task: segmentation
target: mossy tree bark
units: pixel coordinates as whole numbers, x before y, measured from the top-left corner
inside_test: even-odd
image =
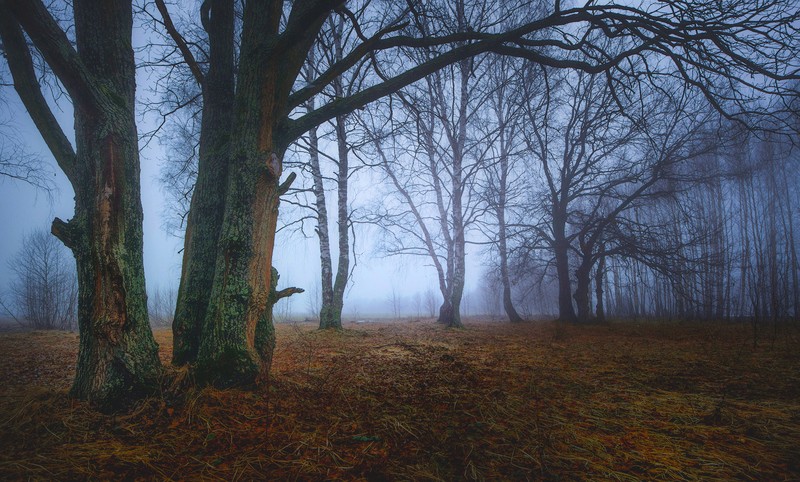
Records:
[[[74,1],[76,50],[40,0],[0,3],[0,29],[15,87],[59,165],[70,181],[75,193],[75,214],[68,223],[55,218],[51,231],[71,249],[76,259],[79,287],[78,323],[80,332],[78,361],[71,395],[91,402],[103,410],[112,410],[157,389],[161,370],[157,349],[148,321],[142,251],[142,209],[140,200],[138,140],[134,117],[135,67],[131,44],[132,10],[130,2],[116,0],[104,2]],[[49,110],[39,87],[22,30],[27,34],[66,89],[73,103],[75,119],[75,150]]]
[[[173,324],[173,364],[180,365],[195,362],[200,344],[201,332],[201,322],[207,315],[209,296],[214,279],[218,242],[223,221],[228,171],[231,160],[231,138],[232,134],[234,83],[234,12],[233,3],[227,0],[213,0],[205,4],[208,8],[203,9],[203,25],[209,36],[209,69],[204,76],[199,67],[194,64],[195,79],[202,85],[203,105],[199,148],[198,175],[192,196],[185,236],[181,279]]]
[[[231,168],[228,176],[224,203],[225,207],[218,244],[214,277],[206,315],[203,321],[196,364],[196,375],[199,382],[225,387],[251,384],[269,369],[272,349],[257,332],[265,333],[266,325],[272,325],[269,298],[272,274],[271,266],[280,195],[287,187],[279,186],[283,156],[288,144],[277,121],[285,115],[290,91],[318,30],[332,5],[311,4],[293,9],[287,21],[287,32],[297,33],[301,26],[311,32],[299,36],[279,34],[282,2],[249,2],[245,5],[239,68],[234,104]]]

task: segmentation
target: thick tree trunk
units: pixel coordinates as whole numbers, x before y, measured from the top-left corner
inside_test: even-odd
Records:
[[[232,165],[229,169],[225,198],[225,208],[217,250],[215,272],[206,315],[203,324],[195,371],[196,381],[223,387],[250,385],[269,369],[272,349],[269,342],[256,347],[257,326],[271,325],[269,300],[272,260],[278,213],[280,191],[278,183],[282,170],[282,159],[287,145],[276,137],[276,124],[284,110],[292,79],[298,74],[307,50],[302,51],[302,60],[273,51],[275,38],[268,32],[277,32],[281,15],[280,3],[273,4],[270,8],[248,3],[245,7],[241,50],[232,124]]]
[[[100,109],[89,111],[78,105],[75,112],[76,153],[75,168],[75,216],[68,224],[56,218],[52,231],[75,253],[79,287],[79,355],[71,395],[87,400],[104,410],[115,409],[157,389],[161,372],[158,349],[149,326],[142,254],[143,243],[138,140],[134,117],[135,67],[130,41],[132,25],[131,4],[120,1],[99,4],[74,2],[78,52],[87,69],[103,86],[97,89],[105,95]]]
[[[268,163],[273,162],[279,165],[283,152],[276,152],[269,148],[269,142],[262,147],[248,146],[240,140],[242,146],[237,153],[238,172],[231,173],[214,280],[208,311],[203,326],[195,373],[198,381],[223,387],[251,384],[264,371],[268,369],[272,348],[266,344],[256,347],[256,329],[258,325],[271,324],[268,297],[271,279],[271,265],[279,202],[277,175],[268,170]]]
[[[196,367],[197,379],[202,383],[209,382],[221,387],[251,384],[266,369],[271,358],[271,348],[264,344],[260,352],[255,345],[256,326],[267,322],[270,312],[267,304],[271,278],[271,266],[279,204],[278,181],[283,151],[274,151],[271,132],[245,133],[236,140],[237,151],[235,158],[238,169],[230,174],[226,198],[226,207],[219,244],[214,282],[202,331]],[[244,126],[245,122],[237,122],[237,128],[241,131],[252,129]],[[258,144],[254,145],[252,141],[258,139]],[[241,116],[251,122],[247,115]]]
[[[439,309],[439,316],[436,322],[444,324],[449,327],[454,315],[453,310],[452,304],[450,302],[450,298],[448,295],[447,301],[443,302]]]
[[[234,19],[233,4],[225,1],[213,1],[211,7],[211,20],[208,24],[210,49],[210,68],[205,78],[203,87],[203,106],[198,165],[198,174],[187,219],[181,278],[173,324],[173,363],[179,365],[195,362],[199,350],[201,322],[207,315],[208,302],[214,278],[218,241],[224,213],[225,191],[231,147],[232,100],[234,92],[234,60],[233,49]]]
[[[79,298],[78,308],[79,354],[71,395],[91,402],[103,410],[112,410],[157,390],[161,371],[157,345],[153,339],[148,319],[142,251],[142,213],[139,195],[139,170],[137,137],[132,118],[104,121],[106,130],[103,136],[96,123],[84,121],[79,113],[76,125],[78,144],[78,162],[90,172],[94,181],[75,186],[75,217],[68,223],[54,220],[53,231],[75,254],[78,276]],[[97,193],[96,186],[103,186],[101,193]]]
[[[573,307],[569,265],[568,248],[568,243],[562,239],[558,239],[553,245],[558,282],[559,320],[566,322],[576,322],[576,317],[575,312]]]

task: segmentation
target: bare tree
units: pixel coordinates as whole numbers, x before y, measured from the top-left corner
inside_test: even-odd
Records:
[[[71,330],[77,328],[77,313],[78,291],[74,260],[66,248],[47,231],[37,230],[25,236],[22,247],[10,264],[10,268],[16,275],[16,279],[11,286],[12,295],[20,315],[19,319],[28,327],[35,329],[48,329]]]
[[[0,183],[5,179],[20,181],[28,184],[49,193],[54,187],[51,173],[47,166],[37,157],[24,152],[23,148],[4,130],[0,132]],[[0,125],[0,130],[6,126]]]
[[[427,314],[432,318],[436,316],[437,305],[436,294],[435,292],[431,287],[424,292],[424,303]]]
[[[314,196],[312,212],[317,224],[315,231],[319,240],[320,252],[322,301],[319,315],[320,329],[341,329],[344,295],[355,265],[350,233],[353,227],[349,202],[349,184],[351,176],[357,172],[352,163],[353,142],[348,138],[352,123],[347,114],[337,116],[329,122],[331,129],[327,136],[335,142],[336,154],[332,156],[320,151],[320,126],[314,126],[309,132],[306,140],[309,157],[308,167],[313,181],[309,189],[300,188],[300,192],[311,192]],[[346,49],[353,48],[351,44],[358,41],[356,33],[343,16],[329,17],[319,35],[322,39],[315,48],[310,51],[303,75],[309,83],[327,67],[343,61]],[[351,95],[360,82],[363,74],[356,70],[349,77],[339,76],[333,79],[328,89],[317,96],[341,98]],[[335,222],[330,222],[326,201],[326,174],[321,161],[327,159],[333,167],[333,178],[336,188],[336,207]],[[337,243],[338,252],[336,268],[334,273],[331,252],[331,242],[329,228],[330,224],[335,224],[338,232]],[[312,114],[316,107],[316,96],[310,98],[305,105],[308,114]]]
[[[396,321],[400,319],[402,308],[402,300],[398,293],[395,285],[393,285],[387,298],[391,311],[394,320]]]
[[[389,238],[386,248],[389,254],[426,256],[436,270],[442,302],[439,312],[439,322],[455,327],[461,327],[460,315],[466,272],[467,231],[482,212],[481,200],[476,191],[476,183],[485,163],[484,148],[468,133],[488,95],[477,89],[476,72],[484,72],[485,58],[462,60],[452,66],[437,71],[426,77],[422,85],[404,89],[395,96],[402,109],[392,109],[389,119],[371,120],[366,128],[373,143],[381,167],[395,192],[398,203],[389,210],[389,203],[383,202],[372,221],[383,227]],[[469,14],[463,0],[455,4],[456,22],[464,25]],[[430,56],[430,52],[412,51],[408,53],[418,62]],[[387,132],[385,126],[395,123],[395,131]],[[437,29],[436,23],[424,25],[426,29]],[[402,111],[403,121],[398,120]]]
[[[175,306],[177,295],[177,289],[173,286],[162,286],[154,288],[148,297],[148,310],[151,324],[155,327],[166,327],[171,326],[175,310]]]
[[[142,211],[140,195],[138,136],[135,121],[135,60],[131,42],[133,18],[132,3],[119,0],[104,2],[74,2],[66,31],[40,0],[0,1],[0,37],[16,91],[60,168],[71,184],[75,194],[74,217],[67,222],[55,218],[51,231],[75,254],[79,283],[78,323],[81,334],[75,380],[71,392],[73,396],[93,402],[103,409],[111,409],[157,389],[161,373],[161,365],[148,320],[142,249]],[[75,148],[52,112],[42,91],[29,45],[29,41],[64,88],[74,110]],[[74,45],[66,34],[74,35]]]
[[[488,99],[489,109],[485,138],[491,139],[489,154],[493,161],[487,165],[484,183],[482,190],[485,201],[495,216],[489,223],[491,227],[485,230],[492,247],[496,251],[499,268],[499,280],[502,285],[501,301],[510,322],[521,322],[522,318],[515,309],[512,297],[512,284],[509,272],[509,255],[511,251],[509,244],[510,233],[508,218],[524,192],[524,177],[517,167],[519,145],[523,144],[518,136],[521,130],[519,124],[522,119],[519,100],[513,97],[522,91],[516,84],[523,81],[521,64],[509,58],[499,57],[489,66],[488,73],[490,94]],[[537,80],[530,77],[524,80],[529,83]]]
[[[204,163],[202,153],[187,229],[182,287],[185,296],[205,300],[197,304],[196,316],[185,316],[179,306],[177,320],[187,320],[176,336],[191,346],[198,346],[182,362],[195,364],[199,380],[224,385],[249,383],[269,367],[264,362],[269,354],[261,354],[251,345],[258,323],[264,320],[280,195],[289,187],[280,181],[286,148],[312,127],[361,108],[449,65],[489,52],[519,57],[541,65],[635,79],[649,76],[672,76],[700,90],[714,106],[731,117],[756,114],[780,118],[784,111],[779,102],[768,108],[758,101],[761,94],[786,95],[785,81],[797,78],[797,6],[790,0],[752,3],[744,0],[709,5],[691,0],[637,6],[589,3],[580,7],[533,13],[526,1],[490,7],[484,1],[370,4],[373,13],[360,18],[340,2],[247,2],[243,10],[240,43],[234,44],[232,2],[206,1],[201,11],[210,40],[212,57],[218,46],[228,53],[240,45],[234,82],[227,82],[225,104],[204,112],[203,123],[210,122],[212,110],[230,113],[227,123],[213,123],[221,135],[224,170]],[[329,15],[344,15],[353,25],[359,41],[337,62],[309,82],[296,82],[317,36]],[[375,74],[366,78],[350,96],[332,99],[312,112],[297,111],[310,98],[324,91],[342,72],[367,69]],[[201,84],[208,81],[217,66],[233,77],[232,54],[210,62],[208,80],[177,33],[172,37]],[[407,48],[430,53],[398,62],[398,51]],[[442,28],[433,31],[425,26],[428,19],[443,18]],[[460,289],[452,289],[451,304],[459,305]],[[653,62],[627,62],[653,54]],[[456,236],[463,235],[461,223],[454,219]],[[460,258],[459,243],[454,244],[454,261]],[[215,47],[215,33],[224,32],[221,42]],[[456,286],[462,273],[454,263]],[[214,179],[214,185],[204,189],[204,179]],[[502,23],[500,19],[515,19],[513,24]]]

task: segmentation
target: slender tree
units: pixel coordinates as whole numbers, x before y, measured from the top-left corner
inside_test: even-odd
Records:
[[[512,286],[509,265],[510,248],[509,244],[510,232],[508,216],[521,193],[519,187],[521,176],[515,179],[515,174],[519,174],[514,162],[518,156],[519,133],[520,129],[518,123],[522,118],[519,101],[513,98],[520,90],[515,84],[521,80],[521,71],[519,63],[504,57],[498,57],[488,69],[489,108],[491,120],[488,126],[489,135],[485,137],[492,139],[491,148],[493,162],[487,166],[484,190],[487,204],[493,212],[496,224],[488,229],[490,233],[489,237],[497,251],[498,258],[500,282],[502,286],[502,305],[510,322],[519,322],[524,321],[514,306],[512,298]]]

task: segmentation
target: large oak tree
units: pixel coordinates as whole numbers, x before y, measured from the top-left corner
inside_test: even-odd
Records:
[[[157,389],[161,367],[148,321],[142,251],[143,236],[139,178],[140,170],[137,132],[134,115],[135,99],[135,61],[131,42],[133,17],[131,3],[123,0],[94,1],[78,0],[74,2],[74,45],[40,0],[0,2],[0,37],[16,90],[59,166],[70,182],[75,194],[74,217],[66,223],[56,217],[51,230],[74,254],[77,266],[79,291],[78,322],[80,333],[78,362],[71,394],[94,403],[102,409],[110,409]],[[74,147],[52,113],[41,90],[28,42],[28,38],[67,92],[74,108]]]

